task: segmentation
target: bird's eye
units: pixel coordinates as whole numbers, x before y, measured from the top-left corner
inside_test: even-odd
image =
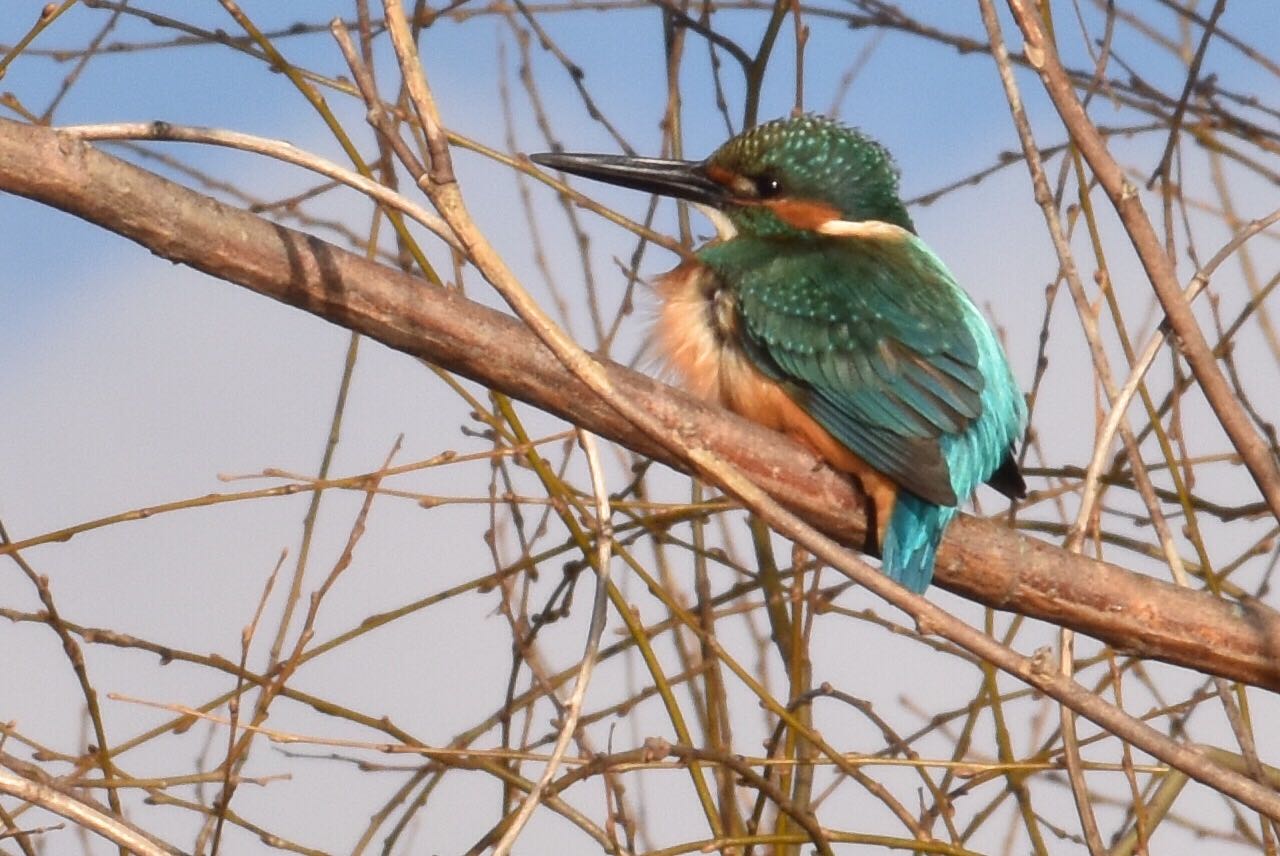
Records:
[[[755,178],[755,187],[757,195],[761,198],[772,198],[781,194],[781,184],[776,176],[769,174],[765,174]]]

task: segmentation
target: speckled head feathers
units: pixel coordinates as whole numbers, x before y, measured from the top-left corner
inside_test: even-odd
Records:
[[[910,218],[898,197],[898,170],[886,148],[861,132],[822,116],[811,114],[764,123],[729,140],[703,163],[709,177],[727,186],[732,194],[748,204],[741,207],[727,206],[726,211],[740,229],[759,233],[777,231],[779,206],[774,200],[785,200],[796,204],[815,203],[834,209],[840,219],[852,221],[880,221],[914,231]]]

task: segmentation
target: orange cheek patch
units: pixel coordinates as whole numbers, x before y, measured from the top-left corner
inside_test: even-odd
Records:
[[[762,204],[770,209],[784,223],[802,229],[816,231],[824,224],[840,218],[840,210],[826,203],[786,198],[762,201]]]
[[[795,228],[811,231],[819,231],[824,224],[841,220],[841,212],[835,206],[822,202],[787,197],[770,199],[757,199],[749,179],[720,165],[710,164],[705,167],[705,174],[708,179],[726,188],[733,197],[733,203],[742,206],[763,206],[771,210],[779,220]]]

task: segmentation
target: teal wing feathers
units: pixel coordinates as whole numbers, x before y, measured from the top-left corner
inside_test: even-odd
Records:
[[[703,259],[734,285],[744,349],[758,369],[781,383],[824,428],[867,463],[924,501],[954,507],[1000,467],[1022,422],[1022,400],[989,327],[937,258],[919,240],[907,235],[900,241],[841,240],[799,247],[735,241],[703,249]]]

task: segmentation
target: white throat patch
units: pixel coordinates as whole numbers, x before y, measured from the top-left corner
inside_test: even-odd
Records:
[[[730,240],[737,235],[737,231],[727,216],[720,210],[711,206],[700,203],[692,203],[694,208],[708,218],[715,229],[718,239],[724,241]]]
[[[888,240],[905,240],[911,235],[908,231],[899,226],[885,222],[873,220],[863,221],[849,221],[834,219],[820,224],[816,230],[820,234],[838,237],[846,237]]]

